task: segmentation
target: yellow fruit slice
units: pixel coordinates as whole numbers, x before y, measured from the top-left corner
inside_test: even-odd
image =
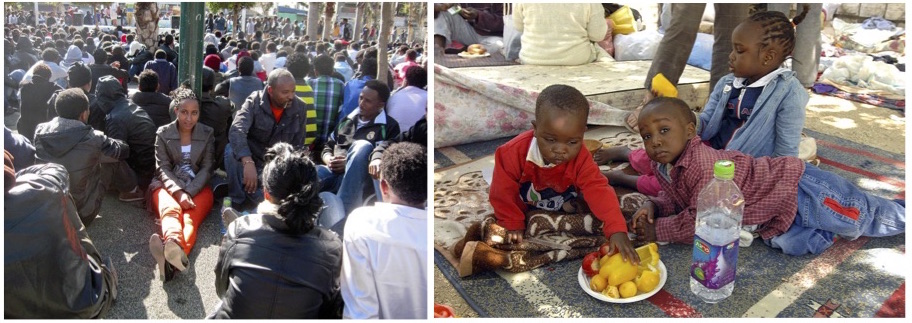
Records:
[[[599,259],[599,263],[600,267],[605,265],[610,258],[612,256],[604,256]]]
[[[641,292],[649,292],[655,289],[659,283],[660,279],[660,275],[658,271],[654,267],[650,265],[650,270],[643,271],[637,279],[635,280],[637,289]]]
[[[601,292],[605,289],[608,284],[607,283],[607,279],[604,277],[600,275],[596,275],[591,278],[590,283],[590,287],[593,291],[597,292]]]
[[[650,264],[657,267],[660,257],[658,253],[658,248],[656,243],[650,243],[635,249],[640,259],[640,265],[643,266],[646,264]]]
[[[627,281],[619,286],[619,291],[620,295],[622,298],[626,298],[634,296],[637,294],[637,287],[635,283],[631,281]]]
[[[614,299],[620,298],[620,295],[619,290],[617,286],[609,286],[603,290],[602,294],[610,298],[616,298]]]
[[[622,262],[622,263],[615,265],[613,269],[608,273],[608,284],[613,286],[617,286],[624,283],[632,280],[636,277],[637,273],[637,267],[630,263],[626,262]]]

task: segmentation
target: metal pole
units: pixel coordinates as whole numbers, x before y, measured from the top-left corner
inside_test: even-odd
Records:
[[[203,52],[202,44],[203,30],[203,17],[205,13],[203,2],[180,2],[181,14],[179,35],[180,37],[179,42],[180,46],[178,68],[178,82],[182,83],[187,80],[190,80],[191,87],[197,96],[201,97],[202,79],[201,77],[203,64],[201,59]]]

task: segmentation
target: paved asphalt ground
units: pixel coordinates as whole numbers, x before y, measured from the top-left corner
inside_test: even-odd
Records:
[[[214,270],[217,259],[221,237],[218,210],[220,203],[216,202],[208,217],[200,224],[196,245],[189,256],[190,266],[186,271],[178,273],[173,280],[163,284],[159,277],[155,262],[149,251],[148,242],[150,235],[160,232],[160,227],[155,222],[155,216],[146,211],[140,202],[126,203],[119,201],[116,192],[110,191],[106,196],[99,215],[87,229],[89,235],[102,257],[110,258],[118,274],[118,299],[104,319],[202,319],[218,305],[219,301],[215,291],[215,279]],[[19,114],[5,116],[4,124],[14,131]],[[130,84],[130,92],[136,92],[136,84]]]

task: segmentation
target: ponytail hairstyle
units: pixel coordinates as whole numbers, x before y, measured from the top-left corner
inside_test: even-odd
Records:
[[[763,30],[764,36],[762,37],[760,49],[766,48],[773,42],[777,42],[782,48],[782,55],[783,59],[791,55],[795,46],[795,26],[804,20],[809,10],[809,5],[805,4],[802,7],[802,12],[795,17],[790,21],[785,14],[777,11],[762,11],[751,15],[747,20],[759,23]]]
[[[279,200],[278,213],[288,227],[289,233],[294,234],[305,234],[313,229],[318,215],[323,206],[323,200],[319,197],[320,185],[315,165],[304,151],[296,151],[287,143],[280,142],[269,148],[265,155],[266,164],[263,170],[262,180],[264,189],[270,196]]]

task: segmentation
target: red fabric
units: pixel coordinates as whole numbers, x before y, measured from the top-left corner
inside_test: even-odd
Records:
[[[601,174],[590,153],[582,148],[576,158],[553,168],[541,168],[526,159],[534,132],[530,130],[523,133],[497,149],[495,155],[495,165],[489,197],[495,212],[497,223],[508,230],[524,230],[527,206],[520,197],[520,185],[531,182],[538,191],[550,188],[557,192],[564,192],[573,186],[583,197],[595,216],[604,222],[603,231],[606,237],[618,232],[627,232],[625,221],[620,209],[615,191],[609,186],[606,178]]]
[[[656,216],[656,232],[658,240],[682,243],[692,243],[694,236],[697,198],[700,192],[713,178],[713,165],[715,161],[725,159],[734,161],[735,165],[734,181],[741,191],[745,199],[745,204],[742,225],[760,225],[756,232],[765,240],[788,231],[796,215],[797,209],[797,186],[805,168],[805,162],[795,157],[782,157],[774,158],[766,157],[754,158],[738,151],[716,150],[703,144],[697,136],[689,141],[677,161],[669,172],[670,183],[659,173],[658,164],[653,162],[652,167],[662,188],[658,196],[650,199],[657,205]]]
[[[174,238],[183,245],[185,253],[189,255],[194,245],[197,238],[197,229],[202,223],[212,208],[214,196],[209,186],[205,186],[197,195],[192,197],[192,199],[196,206],[192,209],[188,210],[182,210],[178,202],[163,188],[157,189],[152,195],[153,207],[158,210],[161,221],[162,234],[163,238]]]
[[[265,71],[259,71],[261,72],[256,72],[255,75],[264,82],[267,80],[267,75]]]
[[[846,207],[842,205],[837,201],[829,197],[826,197],[823,204],[832,210],[837,213],[845,216],[857,221],[860,214],[859,209],[851,207]]]
[[[282,114],[283,114],[284,110],[282,107],[278,107],[270,103],[270,107],[272,111],[276,123],[278,123],[281,118]]]

